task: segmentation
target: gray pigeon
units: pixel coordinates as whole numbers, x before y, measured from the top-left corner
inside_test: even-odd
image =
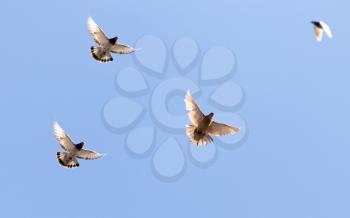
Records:
[[[239,131],[239,128],[234,127],[224,124],[213,121],[214,113],[209,113],[208,115],[204,115],[192,97],[189,90],[186,95],[184,100],[186,105],[186,110],[190,111],[188,114],[190,121],[191,119],[192,124],[186,126],[187,135],[190,140],[192,144],[199,145],[204,145],[212,142],[213,138],[209,135],[215,135],[219,136],[232,134]]]
[[[322,41],[324,31],[330,39],[331,38],[333,37],[333,34],[330,28],[327,24],[322,21],[311,21],[311,22],[314,26],[314,30],[315,36],[318,42]]]
[[[59,164],[63,166],[64,167],[70,168],[74,168],[79,167],[79,164],[76,158],[91,160],[97,159],[103,156],[103,155],[94,151],[83,149],[84,143],[85,142],[82,142],[78,144],[74,144],[70,138],[60,126],[57,122],[54,122],[53,127],[55,136],[57,140],[60,145],[65,151],[63,152],[57,152],[57,157]]]
[[[95,22],[91,17],[88,17],[87,21],[87,25],[88,29],[92,36],[95,41],[100,47],[91,46],[91,53],[94,59],[101,62],[106,63],[114,60],[113,59],[112,56],[110,52],[120,54],[127,54],[135,51],[137,50],[127,45],[125,45],[117,43],[118,37],[108,38],[107,37],[102,30]]]

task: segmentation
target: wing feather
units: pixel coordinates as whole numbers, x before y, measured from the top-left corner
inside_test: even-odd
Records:
[[[87,25],[88,29],[91,34],[92,38],[94,39],[96,43],[102,46],[108,44],[109,42],[108,38],[107,37],[104,33],[103,31],[95,22],[91,17],[88,17],[87,21]]]
[[[58,142],[65,151],[71,151],[75,149],[74,143],[72,141],[69,136],[61,127],[57,122],[54,122],[53,127],[55,136]]]
[[[97,159],[103,156],[103,155],[97,152],[89,150],[83,149],[81,149],[76,155],[76,157],[81,159],[92,160]]]
[[[209,134],[217,135],[221,136],[222,135],[227,135],[232,134],[239,131],[239,128],[233,127],[226,124],[218,123],[214,121],[210,124],[210,125],[207,131],[208,131]]]
[[[137,50],[127,45],[119,44],[115,44],[113,45],[112,46],[110,51],[114,53],[121,54],[126,54],[131,53]]]
[[[204,117],[204,115],[194,100],[189,91],[187,91],[184,101],[185,101],[186,109],[188,112],[189,110],[188,116],[192,123],[196,126],[198,126],[200,122]]]
[[[320,25],[321,25],[324,31],[330,39],[331,38],[333,37],[333,34],[330,28],[327,24],[322,21],[320,21]]]

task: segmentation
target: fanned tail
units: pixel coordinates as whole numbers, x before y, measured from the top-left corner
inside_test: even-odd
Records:
[[[100,62],[105,63],[112,61],[113,61],[113,59],[110,53],[109,52],[105,52],[101,47],[97,47],[91,46],[91,51],[92,57],[96,60]]]
[[[79,167],[79,164],[76,158],[72,157],[69,157],[68,153],[64,152],[57,152],[56,157],[57,155],[57,159],[60,165],[64,167],[70,168],[74,168]]]
[[[211,136],[207,134],[199,132],[195,126],[193,125],[187,125],[186,128],[186,132],[188,137],[192,144],[194,144],[198,146],[205,145],[211,143],[213,140]]]

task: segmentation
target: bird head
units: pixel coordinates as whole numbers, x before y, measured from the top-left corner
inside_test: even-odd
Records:
[[[311,23],[317,27],[322,28],[322,27],[319,21],[311,21]]]
[[[116,42],[117,42],[118,38],[119,37],[112,37],[114,38],[110,38],[109,41],[113,46]]]
[[[76,149],[81,150],[84,145],[84,142],[80,142],[80,143],[75,145],[76,147]]]
[[[211,118],[214,116],[214,112],[213,114],[212,112],[208,114],[208,117]]]

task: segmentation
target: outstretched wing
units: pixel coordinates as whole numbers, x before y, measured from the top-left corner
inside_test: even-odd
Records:
[[[127,45],[119,44],[115,44],[113,45],[112,46],[110,51],[114,53],[121,54],[126,54],[131,53],[137,50]]]
[[[106,36],[102,30],[95,22],[91,17],[88,17],[87,21],[87,25],[88,29],[96,43],[102,46],[108,44],[109,42],[108,38]]]
[[[75,149],[75,148],[74,144],[70,138],[60,126],[57,122],[54,122],[53,127],[55,136],[58,142],[64,150],[69,151],[71,151]]]
[[[189,111],[188,116],[192,123],[196,126],[198,126],[200,122],[204,117],[204,115],[194,100],[189,91],[187,91],[186,95],[184,100],[186,105],[186,110],[188,110]]]
[[[334,37],[333,36],[333,34],[330,28],[327,24],[322,21],[320,21],[320,25],[321,25],[324,31],[328,36],[330,38]]]
[[[78,158],[89,160],[92,160],[97,159],[103,156],[103,155],[94,151],[83,149],[81,149],[76,155],[77,159]]]
[[[232,134],[239,131],[239,128],[228,126],[230,125],[215,122],[214,120],[210,125],[207,131],[208,131],[209,134],[218,135],[227,135]]]

